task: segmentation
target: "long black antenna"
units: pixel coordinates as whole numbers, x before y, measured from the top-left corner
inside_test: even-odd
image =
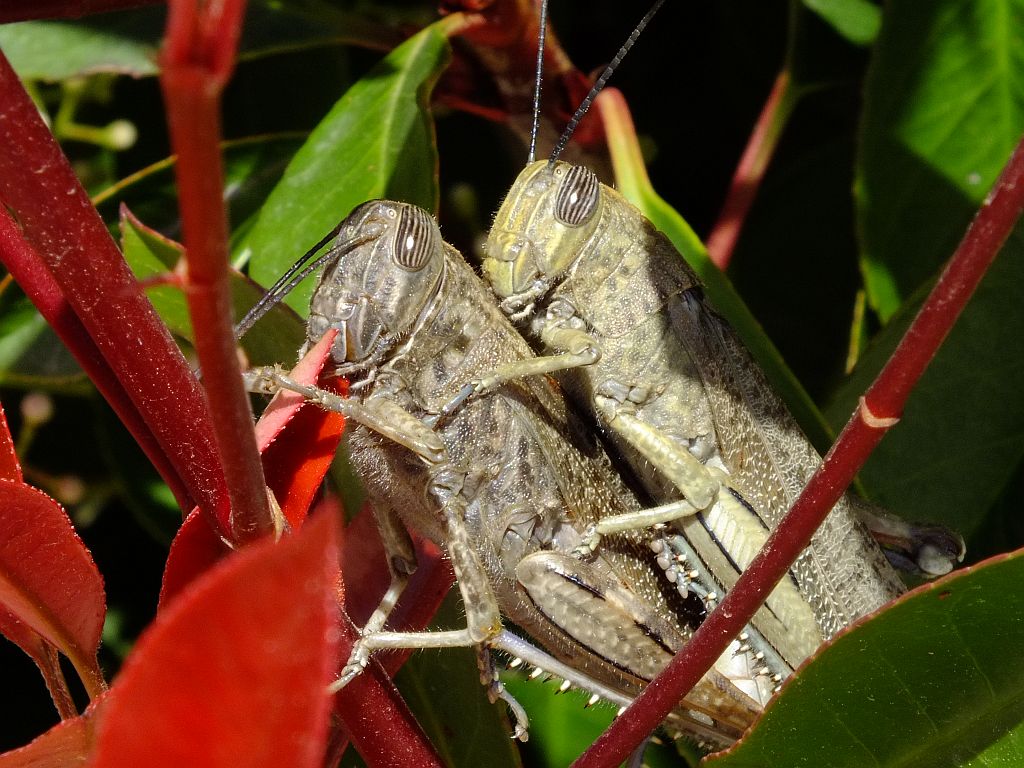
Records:
[[[580,121],[586,113],[613,73],[656,13],[663,4],[665,0],[656,0],[651,8],[638,24],[625,42],[595,82],[593,86],[570,120],[552,152],[549,161],[553,163],[562,153]]]
[[[240,339],[287,294],[302,281],[326,262],[339,257],[356,246],[368,240],[368,236],[363,235],[335,245],[303,269],[303,265],[328,243],[336,238],[342,229],[347,219],[342,221],[301,257],[275,282],[234,328],[235,338]]]
[[[538,49],[535,72],[535,77],[533,107],[533,119],[531,131],[531,138],[529,150],[528,163],[532,163],[536,158],[536,151],[537,135],[539,130],[540,112],[544,56],[546,37],[548,0],[542,0],[540,9]]]

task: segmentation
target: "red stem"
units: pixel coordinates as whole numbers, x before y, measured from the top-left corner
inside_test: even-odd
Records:
[[[110,405],[172,490],[181,509],[188,509],[194,506],[188,490],[110,366],[103,357],[81,322],[61,293],[61,289],[41,258],[24,239],[21,232],[5,210],[0,210],[0,260],[46,321],[54,330]]]
[[[792,112],[796,100],[788,70],[783,69],[778,75],[756,123],[731,181],[721,212],[707,240],[706,245],[711,261],[723,270],[727,268],[732,256],[743,225],[755,198],[784,126]]]
[[[1019,144],[910,328],[800,497],[733,588],[662,673],[642,693],[628,710],[574,764],[575,768],[610,768],[619,764],[659,724],[714,663],[790,567],[886,431],[897,422],[912,389],[935,354],[1024,210],[1024,140]]]
[[[370,768],[441,768],[444,764],[421,729],[396,688],[379,664],[371,661],[369,667],[336,695],[334,707],[359,754]],[[351,623],[343,622],[343,631],[347,630],[347,637],[342,643],[344,655],[358,635]]]
[[[349,736],[368,765],[434,765],[437,758],[418,725],[390,681],[410,653],[406,651],[383,654],[379,664],[375,658],[365,674],[335,696],[335,713],[341,724],[335,727],[328,745],[330,759],[324,764],[335,765],[349,743]],[[346,659],[356,634],[350,623],[365,621],[376,607],[377,597],[384,594],[390,582],[390,575],[372,511],[367,506],[346,526],[341,546],[341,566],[345,583],[359,588],[338,594],[345,615],[342,655]],[[452,585],[453,573],[449,563],[435,546],[427,542],[416,541],[417,566],[398,604],[389,616],[388,626],[398,631],[421,631],[426,627]],[[336,500],[328,498],[317,510],[315,514],[342,514]]]
[[[161,78],[173,147],[177,155],[176,171],[187,261],[185,288],[195,335],[195,345],[211,410],[217,450],[224,470],[231,507],[229,521],[220,521],[233,542],[246,542],[272,533],[276,529],[266,494],[266,486],[253,429],[253,417],[242,382],[232,325],[228,273],[227,222],[223,202],[223,175],[220,152],[220,95],[231,71],[244,7],[243,0],[205,4],[198,10],[195,0],[176,0],[170,4],[166,44],[161,57]]]
[[[154,461],[180,497],[192,496],[212,519],[220,505],[226,501],[223,477],[216,462],[209,415],[198,384],[170,335],[139,286],[66,159],[4,56],[0,55],[0,199],[21,226],[21,236],[31,249],[19,248],[11,230],[7,239],[18,262],[10,267],[21,270],[27,294],[46,300],[63,319],[65,331],[80,322],[82,333],[69,332],[79,359],[91,359],[90,373],[106,366],[120,384],[114,385],[106,375],[103,390],[121,414],[136,409],[167,458]],[[125,418],[151,457],[158,451],[144,435],[137,418]],[[52,297],[57,291],[78,318],[73,320]],[[116,393],[126,392],[132,407]]]
[[[375,661],[358,677],[335,697],[335,710],[358,752],[370,768],[401,768],[405,766],[443,766],[433,746],[424,734],[398,691],[390,680],[409,656],[410,650],[386,655],[380,664]],[[452,585],[453,575],[449,562],[418,548],[418,554],[423,557],[402,599],[391,616],[391,623],[401,631],[419,631],[425,628]],[[350,652],[350,643],[357,636],[350,623],[344,622],[349,636],[343,643],[343,657]]]
[[[0,23],[5,23],[37,19],[60,18],[74,18],[92,14],[148,5],[155,4],[161,0],[4,0],[0,7]]]

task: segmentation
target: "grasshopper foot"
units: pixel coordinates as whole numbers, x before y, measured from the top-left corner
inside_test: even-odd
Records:
[[[487,695],[492,704],[499,700],[504,701],[512,716],[514,730],[512,738],[524,742],[528,740],[529,719],[525,710],[522,706],[507,690],[499,678],[497,669],[490,649],[480,644],[478,648],[477,659],[481,682],[487,689]]]
[[[591,559],[599,548],[602,537],[595,524],[591,524],[583,531],[581,542],[573,549],[572,554],[575,557],[582,560],[587,560]]]
[[[349,659],[338,678],[329,687],[330,693],[336,693],[342,689],[366,669],[369,661],[370,650],[361,638],[355,642]]]

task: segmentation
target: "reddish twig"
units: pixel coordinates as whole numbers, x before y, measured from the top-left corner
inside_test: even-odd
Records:
[[[216,444],[226,479],[231,505],[229,520],[220,522],[233,541],[245,542],[273,532],[276,527],[266,495],[265,482],[253,431],[253,417],[242,382],[232,327],[230,292],[228,277],[227,220],[223,204],[223,175],[219,145],[221,92],[232,70],[244,6],[243,0],[230,0],[198,6],[195,0],[178,0],[170,4],[166,44],[161,56],[161,81],[166,103],[170,132],[177,159],[175,167],[187,260],[186,294],[195,334],[195,345],[212,413]]]
[[[722,209],[706,241],[707,250],[711,259],[720,269],[725,270],[729,264],[743,225],[755,198],[783,129],[796,103],[796,97],[789,71],[784,69],[778,75],[750,136],[730,184]]]
[[[156,462],[159,469],[172,465],[181,482],[169,481],[183,496],[182,485],[211,517],[226,499],[223,478],[217,466],[210,420],[202,394],[186,362],[129,269],[62,152],[5,58],[0,54],[0,199],[20,225],[22,238],[32,247],[20,256],[37,255],[43,263],[22,262],[28,293],[57,290],[71,308],[89,338],[154,436],[167,460]],[[83,345],[76,350],[83,356],[93,356],[92,350]]]
[[[662,721],[724,651],[790,567],[886,431],[896,423],[912,389],[935,354],[1024,210],[1024,139],[1015,150],[990,195],[983,204],[918,315],[819,468],[794,505],[734,587],[667,667],[645,690],[628,710],[574,764],[575,768],[604,768],[618,765]]]
[[[5,0],[0,6],[0,23],[5,23],[38,19],[67,18],[75,18],[87,15],[155,4],[162,0]]]
[[[335,696],[334,710],[344,723],[355,747],[370,768],[439,768],[444,765],[392,682],[378,663],[372,661],[370,666]],[[348,635],[342,642],[343,657],[358,635],[354,627],[346,621],[342,630]]]
[[[391,679],[410,655],[411,651],[388,654],[380,663],[373,661],[365,672],[336,695],[334,709],[356,749],[371,768],[442,765],[431,742],[424,734]],[[422,559],[391,619],[394,626],[402,631],[422,631],[427,625],[453,582],[453,574],[449,563],[422,549],[417,549]],[[342,656],[350,652],[350,642],[355,641],[354,628],[346,621],[348,637],[343,643]]]
[[[191,508],[194,504],[185,485],[112,369],[100,353],[87,331],[62,294],[60,288],[40,257],[24,239],[16,224],[5,211],[0,210],[0,260],[46,321],[54,330],[110,405],[171,489],[181,509]]]

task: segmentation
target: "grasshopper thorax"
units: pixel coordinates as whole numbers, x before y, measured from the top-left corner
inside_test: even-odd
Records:
[[[341,229],[342,234],[350,230],[369,231],[376,234],[324,267],[311,299],[306,348],[315,344],[330,327],[339,331],[330,353],[336,374],[348,375],[373,365],[398,341],[409,334],[437,292],[444,268],[443,245],[438,225],[429,214],[416,206],[388,201],[372,201],[358,206],[350,215]]]
[[[559,161],[538,161],[527,166],[519,176],[497,214],[486,245],[483,271],[497,294],[504,299],[522,299],[524,304],[543,294],[571,270],[599,221],[602,203],[601,186],[595,174],[586,168]]]

